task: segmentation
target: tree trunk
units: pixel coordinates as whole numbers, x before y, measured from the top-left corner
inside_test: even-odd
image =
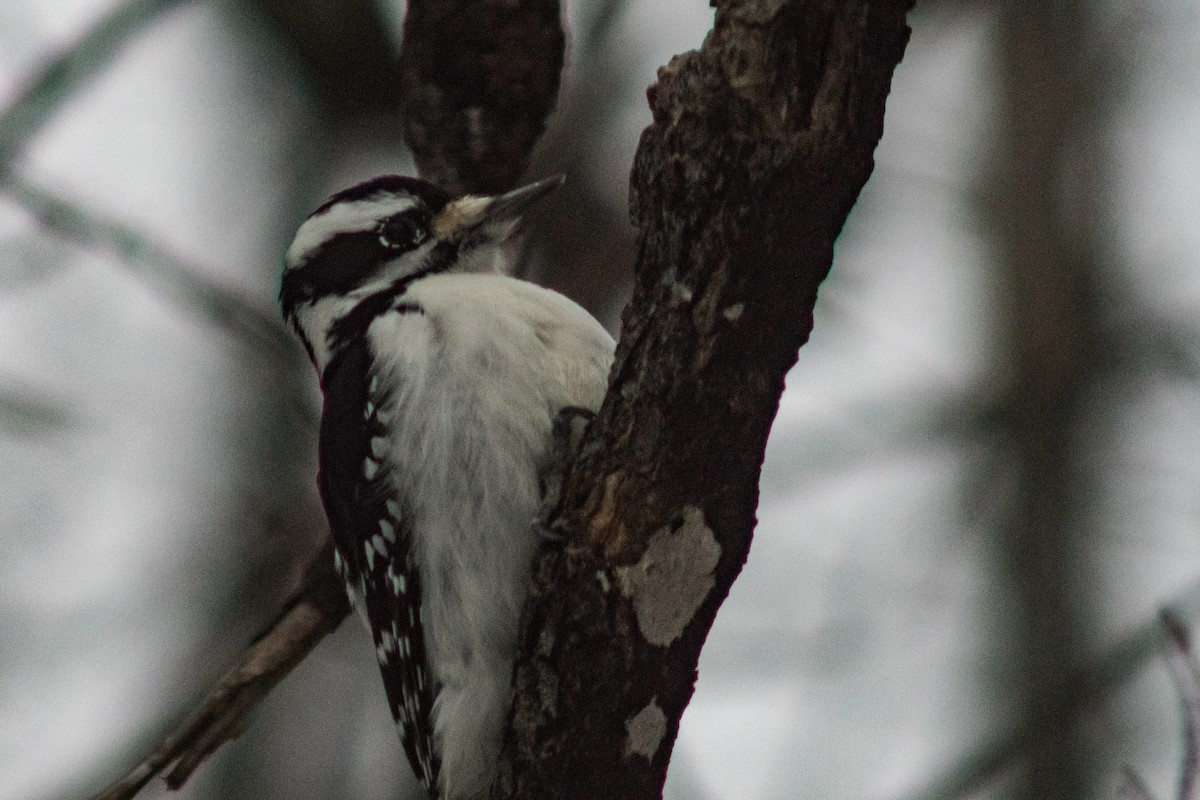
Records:
[[[729,0],[717,3],[715,27],[701,48],[672,59],[647,93],[655,121],[643,134],[631,178],[631,215],[640,235],[634,295],[626,311],[609,393],[566,480],[555,526],[567,536],[567,545],[545,548],[538,559],[524,621],[510,730],[492,798],[659,798],[679,721],[693,690],[699,653],[716,612],[749,553],[764,447],[788,371],[810,332],[817,287],[830,268],[835,240],[872,167],[891,77],[907,42],[907,0]]]

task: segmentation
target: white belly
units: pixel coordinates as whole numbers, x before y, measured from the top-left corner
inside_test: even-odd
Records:
[[[422,621],[430,670],[441,691],[434,707],[435,737],[440,738],[445,774],[477,776],[489,783],[499,744],[528,573],[538,541],[532,526],[541,498],[539,476],[548,458],[554,417],[564,405],[597,409],[605,391],[613,340],[591,316],[562,296],[523,281],[495,275],[434,275],[416,283],[403,299],[418,304],[425,313],[387,314],[372,324],[368,332],[382,385],[398,387],[383,411],[394,434],[390,461],[397,492],[405,498],[413,533],[412,554],[422,578]],[[444,787],[457,796],[470,787]]]

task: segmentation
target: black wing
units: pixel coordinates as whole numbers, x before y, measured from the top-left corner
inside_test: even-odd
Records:
[[[371,354],[365,335],[348,341],[326,367],[322,379],[324,406],[319,435],[319,488],[349,587],[363,598],[388,699],[408,760],[431,796],[435,797],[440,762],[433,748],[431,713],[435,691],[427,668],[420,610],[421,596],[420,578],[410,554],[410,534],[405,511],[387,479],[390,468],[385,426],[379,409],[388,400],[373,374]]]

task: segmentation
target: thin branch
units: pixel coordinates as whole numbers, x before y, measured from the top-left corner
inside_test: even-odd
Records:
[[[1005,768],[1016,761],[1032,748],[1040,746],[1055,730],[1072,725],[1086,708],[1110,696],[1138,672],[1163,647],[1164,627],[1157,618],[1146,623],[1112,647],[1089,668],[1066,678],[1037,699],[1033,705],[1043,710],[1010,732],[970,749],[952,765],[923,787],[903,796],[904,800],[954,800],[972,795]],[[1190,587],[1169,604],[1171,608],[1185,610],[1189,617],[1200,612],[1200,582]]]
[[[75,414],[63,403],[62,398],[52,396],[49,392],[27,386],[13,385],[17,382],[8,376],[0,377],[0,430],[16,435],[42,435],[71,427],[77,422]]]
[[[1155,800],[1153,795],[1138,774],[1127,766],[1122,772],[1117,789],[1118,800]]]
[[[90,28],[75,44],[47,64],[32,78],[24,91],[0,116],[0,174],[7,172],[12,162],[26,143],[74,93],[81,83],[98,75],[128,40],[164,12],[180,4],[181,0],[131,0],[118,6]]]
[[[167,735],[154,751],[125,776],[94,796],[91,800],[129,800],[152,779],[171,766],[165,782],[172,789],[180,788],[200,764],[222,744],[239,736],[249,714],[266,696],[311,650],[317,643],[336,628],[349,612],[343,581],[328,567],[332,562],[332,542],[327,542],[309,563],[298,591],[285,605],[279,616],[245,652],[237,663],[186,719]]]
[[[191,311],[266,355],[275,363],[287,364],[297,361],[298,352],[275,312],[250,301],[237,291],[220,285],[200,267],[177,256],[129,226],[100,216],[52,193],[10,172],[0,178],[0,188],[48,230],[86,247],[110,251],[118,255],[123,266],[184,309]]]
[[[1164,610],[1161,615],[1162,623],[1167,632],[1166,659],[1182,703],[1184,720],[1183,738],[1184,750],[1178,793],[1179,800],[1196,800],[1197,775],[1200,770],[1200,679],[1189,635],[1182,621],[1172,611]]]

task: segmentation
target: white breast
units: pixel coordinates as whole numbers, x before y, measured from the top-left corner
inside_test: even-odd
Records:
[[[537,541],[532,525],[540,500],[539,473],[547,462],[554,416],[566,405],[597,409],[603,397],[614,346],[612,338],[587,312],[563,296],[530,283],[498,275],[445,274],[416,281],[401,300],[418,305],[425,313],[386,314],[367,330],[381,385],[395,388],[383,410],[393,432],[390,459],[397,490],[412,513],[413,552],[423,583],[423,623],[431,672],[444,689],[435,706],[435,727],[442,741],[444,774],[471,774],[473,766],[488,771],[498,748],[526,580]]]

